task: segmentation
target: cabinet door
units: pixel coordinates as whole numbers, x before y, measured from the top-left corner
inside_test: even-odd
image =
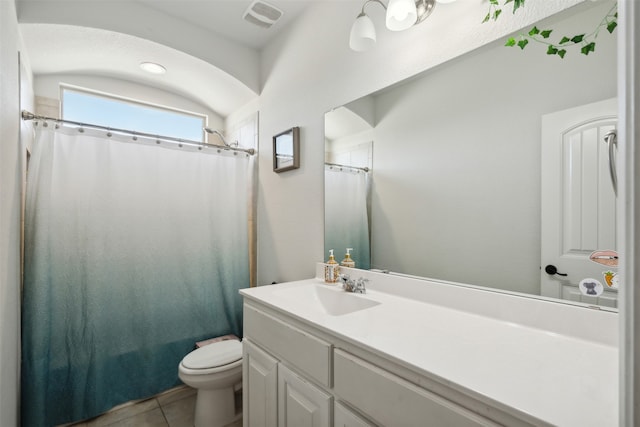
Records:
[[[243,339],[243,427],[277,427],[277,408],[277,381],[278,361],[256,346],[247,339]]]
[[[326,393],[282,365],[279,365],[278,372],[278,393],[279,427],[329,427],[331,423],[330,415],[331,411],[332,397]]]
[[[375,425],[370,423],[359,416],[340,403],[336,402],[334,406],[334,427],[375,427]]]

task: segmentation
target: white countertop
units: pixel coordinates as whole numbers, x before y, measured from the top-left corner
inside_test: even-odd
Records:
[[[349,297],[370,299],[381,303],[366,309],[336,316],[319,309],[316,302],[303,300],[304,287],[322,286],[338,293],[345,293],[339,287],[314,279],[242,290],[243,297],[275,308],[360,347],[365,348],[488,403],[497,402],[552,425],[584,427],[618,426],[618,348],[603,341],[591,340],[562,333],[441,305],[433,304],[381,291],[371,284],[365,295],[344,294]],[[545,305],[556,304],[551,310],[558,311],[557,303],[536,301],[544,315]]]

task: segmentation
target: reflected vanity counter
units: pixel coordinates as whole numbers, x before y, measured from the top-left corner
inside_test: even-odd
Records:
[[[245,426],[251,425],[251,419],[290,420],[280,425],[306,425],[299,416],[304,411],[327,422],[318,424],[355,426],[396,425],[441,425],[497,425],[618,426],[618,313],[482,289],[355,269],[341,269],[354,277],[368,278],[366,295],[351,294],[323,281],[323,264],[318,264],[316,278],[243,290],[245,341],[244,375],[245,387],[244,416]]]

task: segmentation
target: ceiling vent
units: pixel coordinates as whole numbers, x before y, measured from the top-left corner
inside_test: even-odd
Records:
[[[262,28],[269,28],[284,14],[281,10],[261,0],[254,0],[249,6],[243,15],[243,19]]]

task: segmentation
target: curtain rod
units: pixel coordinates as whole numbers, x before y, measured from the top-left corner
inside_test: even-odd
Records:
[[[371,170],[367,167],[360,167],[345,165],[333,163],[325,162],[325,165],[330,166],[353,169],[357,170],[361,170],[365,172],[369,172]]]
[[[36,115],[23,109],[21,113],[21,118],[26,121],[31,120],[37,120],[50,121],[74,125],[82,127],[86,127],[100,129],[112,132],[122,133],[131,135],[135,137],[138,136],[151,138],[155,138],[158,140],[164,140],[173,143],[191,145],[201,147],[213,147],[228,150],[244,152],[250,155],[254,155],[256,150],[252,148],[248,149],[215,144],[206,143],[167,136],[157,135],[129,130],[124,129],[120,129],[99,125],[84,123],[61,119],[38,115]]]

